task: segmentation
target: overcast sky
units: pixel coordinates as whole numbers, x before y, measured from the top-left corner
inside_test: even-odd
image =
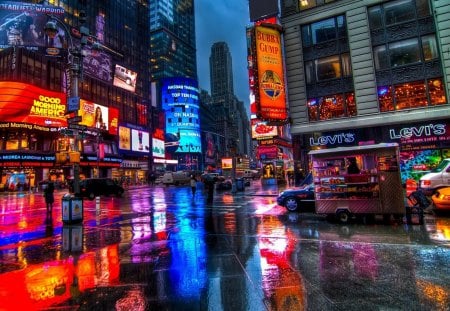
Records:
[[[201,0],[194,0],[195,5],[197,64],[200,89],[206,89],[210,95],[209,59],[211,52],[211,48],[214,43],[221,41],[226,42],[230,50],[233,66],[234,92],[238,99],[244,102],[245,107],[249,110],[247,61],[246,40],[246,28],[250,23],[248,4],[248,0],[227,0],[223,1]]]

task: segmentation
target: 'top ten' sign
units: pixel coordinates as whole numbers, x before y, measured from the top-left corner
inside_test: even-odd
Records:
[[[260,119],[268,121],[286,122],[287,118],[287,113],[285,95],[285,86],[284,82],[283,69],[281,45],[281,37],[279,31],[275,29],[263,26],[255,26],[255,33],[257,61],[259,88],[257,103],[257,114]]]

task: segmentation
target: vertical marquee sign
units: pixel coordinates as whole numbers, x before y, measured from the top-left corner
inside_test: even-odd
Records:
[[[284,123],[287,121],[287,111],[285,95],[285,89],[282,54],[281,41],[281,36],[279,31],[276,27],[260,26],[255,26],[255,33],[256,56],[257,65],[258,89],[256,102],[257,104],[257,114],[260,119],[271,122]]]

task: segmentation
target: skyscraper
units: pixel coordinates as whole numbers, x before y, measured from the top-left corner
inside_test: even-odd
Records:
[[[197,79],[196,48],[194,4],[192,0],[155,0],[149,2],[150,22],[151,75],[153,81],[170,77],[187,77]]]
[[[216,118],[216,123],[219,132],[225,136],[225,149],[232,154],[248,154],[249,150],[249,130],[248,117],[243,106],[243,102],[238,100],[234,94],[233,81],[232,58],[228,46],[225,42],[217,42],[212,45],[210,59],[210,75],[212,99],[213,104],[217,110]]]
[[[221,96],[229,94],[234,94],[233,81],[232,60],[231,55],[229,51],[228,45],[224,42],[217,42],[213,44],[211,49],[210,62],[210,72],[211,94],[213,97],[217,96]]]

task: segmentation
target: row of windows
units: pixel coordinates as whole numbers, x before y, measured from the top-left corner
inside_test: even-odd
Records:
[[[383,86],[378,89],[379,109],[383,112],[445,104],[447,99],[441,78],[437,77],[433,79],[422,80],[418,77],[419,81]],[[372,47],[375,70],[382,70],[440,59],[439,52],[435,34],[417,35],[413,37]],[[371,30],[417,19],[417,17],[430,16],[428,1],[424,0],[396,0],[368,8],[369,19]],[[340,53],[324,57],[319,57],[304,62],[306,84],[314,84],[332,79],[338,79],[352,76],[352,71],[349,53]],[[303,49],[320,49],[320,44],[325,43],[338,45],[340,39],[347,37],[346,23],[344,16],[338,16],[301,26]],[[310,121],[315,121],[356,116],[356,109],[353,94],[336,94],[319,98],[309,98],[307,103]]]
[[[309,99],[307,103],[309,119],[311,121],[320,121],[338,118],[356,116],[356,105],[354,95],[353,93],[347,93],[345,94],[336,94],[317,98]]]
[[[386,86],[378,87],[378,99],[380,106],[380,111],[383,112],[406,109],[424,107],[431,105],[441,105],[447,102],[442,79],[438,78],[438,79],[423,80],[400,84],[392,86]]]
[[[430,15],[430,9],[428,0],[397,0],[370,7],[368,10],[369,25],[371,29],[378,29],[401,23],[415,20],[415,19]]]
[[[375,68],[378,70],[384,69],[421,62],[428,61],[439,58],[438,49],[435,34],[429,35],[418,38],[412,38],[375,47],[373,49]]]

